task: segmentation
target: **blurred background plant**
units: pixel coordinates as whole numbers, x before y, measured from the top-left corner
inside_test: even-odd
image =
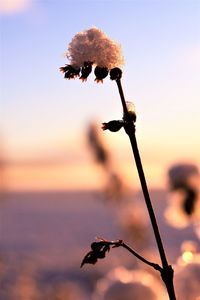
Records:
[[[101,188],[104,195],[104,199],[107,200],[114,201],[118,202],[122,200],[125,193],[127,193],[127,188],[125,188],[125,183],[121,175],[117,169],[117,165],[118,165],[117,161],[113,160],[113,152],[110,148],[110,151],[107,149],[105,140],[99,128],[99,124],[97,122],[93,122],[88,126],[87,137],[89,148],[94,159],[97,164],[101,166],[103,173],[101,177],[105,182],[105,186]]]
[[[140,201],[130,200],[131,196],[135,199],[134,192],[134,188],[130,189],[126,184],[126,177],[119,173],[121,171],[117,169],[118,163],[115,157],[113,148],[106,146],[106,139],[97,122],[92,122],[89,126],[87,134],[88,139],[89,149],[97,164],[101,166],[101,170],[97,168],[100,178],[103,178],[102,183],[102,188],[99,192],[105,202],[111,205],[116,218],[115,221],[118,228],[124,239],[128,240],[131,244],[132,241],[136,247],[141,250],[143,248],[148,249],[149,229],[149,222],[147,217],[143,211],[144,208]],[[104,174],[100,174],[102,170]]]
[[[168,171],[169,184],[169,188],[168,205],[165,211],[165,216],[170,225],[179,228],[183,228],[192,225],[197,235],[200,222],[200,191],[199,187],[200,181],[200,176],[198,166],[194,164],[188,163],[178,163],[171,166]]]

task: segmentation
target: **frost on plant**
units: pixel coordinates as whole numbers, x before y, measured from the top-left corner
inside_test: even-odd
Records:
[[[82,81],[85,81],[91,72],[94,65],[94,73],[96,77],[95,81],[100,82],[108,75],[109,71],[116,68],[118,70],[123,66],[124,60],[120,44],[111,39],[102,31],[95,27],[90,28],[90,29],[77,33],[69,44],[66,56],[69,60],[69,64],[64,67],[61,67],[60,70],[65,74],[65,78],[69,79],[74,78],[78,76]]]

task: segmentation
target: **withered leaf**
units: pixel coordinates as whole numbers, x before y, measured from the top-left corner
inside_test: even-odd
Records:
[[[104,241],[99,241],[101,242],[93,242],[91,245],[91,247],[92,251],[88,252],[85,256],[81,264],[81,268],[84,264],[94,264],[99,260],[97,259],[101,259],[105,258],[106,252],[108,252],[110,249],[110,245],[109,243]]]

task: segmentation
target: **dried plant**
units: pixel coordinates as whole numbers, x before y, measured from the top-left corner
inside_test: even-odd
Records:
[[[70,62],[71,63],[59,69],[64,73],[65,78],[70,79],[78,77],[83,81],[86,81],[94,66],[94,73],[96,76],[95,82],[103,82],[103,79],[109,74],[111,80],[115,81],[117,85],[123,109],[123,116],[121,120],[113,120],[109,122],[104,122],[102,126],[102,130],[109,130],[112,132],[116,132],[123,128],[128,136],[129,137],[135,160],[145,201],[151,222],[159,252],[162,266],[149,261],[136,252],[121,240],[113,241],[108,241],[104,239],[100,239],[100,241],[92,243],[90,252],[86,254],[81,264],[81,266],[88,263],[90,264],[94,264],[100,259],[104,258],[111,248],[122,247],[129,251],[133,255],[146,264],[159,271],[162,279],[165,284],[170,300],[176,300],[173,282],[173,278],[174,272],[171,265],[169,265],[166,256],[150,197],[137,144],[135,130],[136,115],[133,104],[125,101],[124,95],[121,82],[122,72],[121,68],[123,64],[123,57],[120,45],[106,36],[105,33],[95,27],[76,34],[69,45],[68,50],[66,55]]]
[[[198,200],[198,185],[197,187],[198,182],[196,180],[196,185],[193,179],[192,181],[193,178],[197,178],[199,177],[199,173],[198,169],[195,165],[191,164],[178,164],[173,166],[169,169],[169,181],[170,187],[172,191],[183,191],[184,193],[182,204],[182,208],[184,212],[187,216],[192,216],[195,210],[196,203]]]
[[[115,171],[113,167],[113,162],[111,158],[111,153],[108,151],[104,141],[101,136],[98,129],[97,123],[92,122],[88,127],[87,136],[88,145],[94,157],[96,163],[100,165],[101,166],[104,173],[104,179],[106,179],[106,182],[105,187],[103,190],[103,195],[106,200],[113,201],[117,202],[120,201],[124,193],[125,187],[124,188],[124,183],[122,179],[122,176]]]
[[[198,232],[200,227],[199,225],[200,211],[200,188],[199,190],[200,174],[198,168],[195,164],[189,163],[183,162],[185,163],[177,163],[171,166],[168,171],[169,194],[168,197],[168,204],[165,211],[165,216],[168,223],[172,226],[176,228],[184,228],[190,225],[194,226],[194,229],[198,236],[199,236]]]

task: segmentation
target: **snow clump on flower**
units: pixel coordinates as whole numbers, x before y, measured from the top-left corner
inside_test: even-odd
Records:
[[[95,27],[90,28],[92,29],[85,30],[76,34],[73,38],[68,47],[68,51],[67,51],[66,55],[69,60],[71,65],[75,68],[83,67],[85,62],[90,62],[95,65],[101,67],[105,67],[109,69],[116,67],[121,67],[124,63],[124,59],[122,54],[121,47],[119,44],[112,40],[102,31]]]

